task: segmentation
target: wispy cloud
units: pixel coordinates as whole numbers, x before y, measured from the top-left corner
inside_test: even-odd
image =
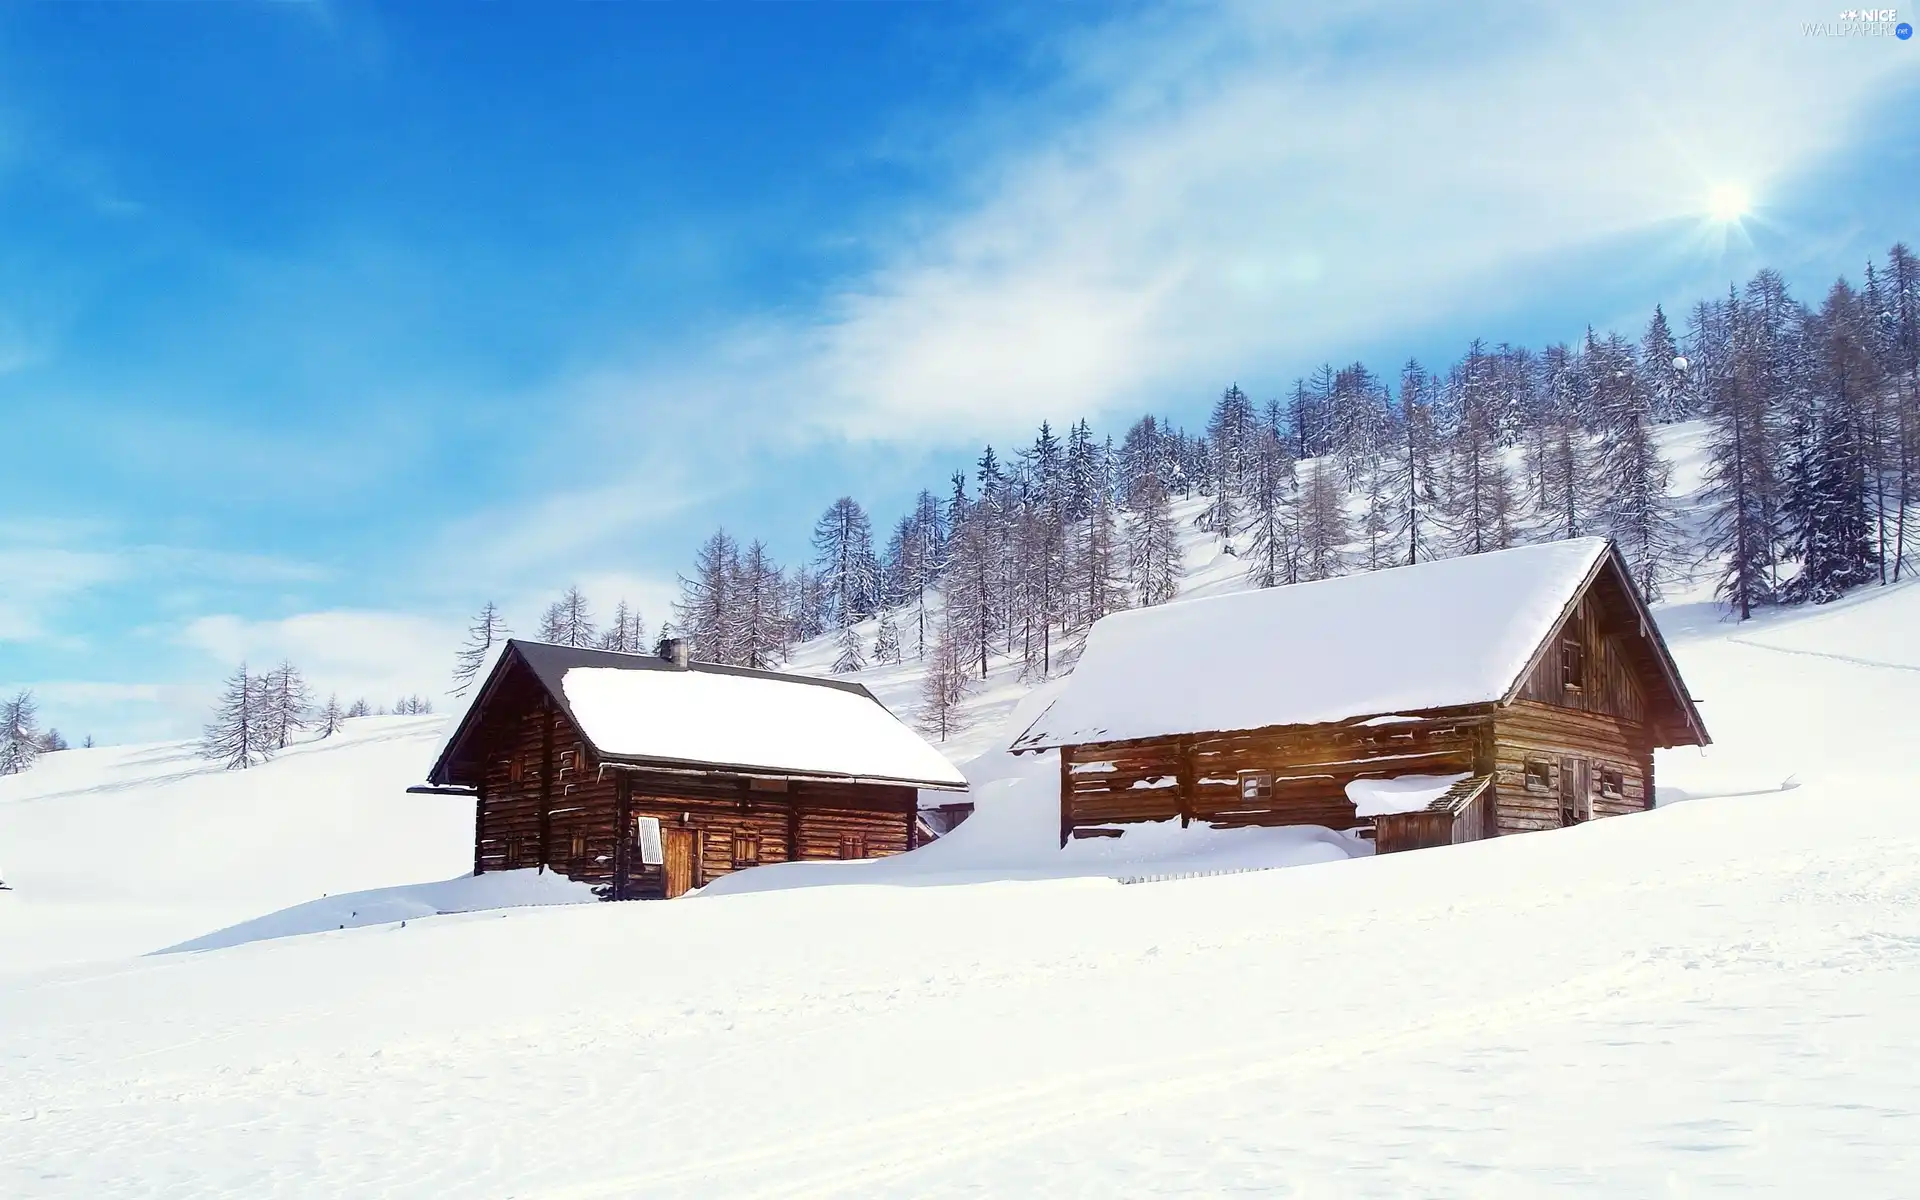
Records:
[[[211,670],[229,669],[243,660],[260,670],[283,659],[293,660],[322,695],[335,691],[345,698],[364,695],[377,704],[446,678],[462,633],[459,625],[399,612],[334,610],[302,613],[278,619],[254,620],[232,615],[205,616],[188,623],[179,634],[182,643],[205,654]]]
[[[705,350],[711,387],[745,394],[770,425],[842,436],[914,440],[977,432],[1055,412],[1095,412],[1429,322],[1494,298],[1502,287],[1556,256],[1697,218],[1714,183],[1738,180],[1758,195],[1820,165],[1867,130],[1876,103],[1916,78],[1892,46],[1822,42],[1800,36],[1803,4],[1749,6],[1734,20],[1720,5],[1452,6],[1342,5],[1310,15],[1268,4],[1132,16],[1061,48],[1075,104],[978,163],[953,210],[913,220],[868,272],[840,282],[813,316],[757,321],[718,335]]]

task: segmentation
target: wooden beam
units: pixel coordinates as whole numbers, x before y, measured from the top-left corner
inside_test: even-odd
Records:
[[[477,876],[485,872],[482,857],[482,844],[485,832],[486,800],[484,782],[477,789],[475,800],[474,857],[473,874]]]
[[[1188,828],[1194,812],[1198,777],[1195,764],[1194,744],[1192,738],[1177,738],[1177,791],[1181,828]]]
[[[627,898],[634,836],[632,806],[631,776],[617,772],[615,781],[616,787],[615,839],[613,873],[612,900],[623,900]]]
[[[787,814],[788,820],[787,861],[798,861],[803,857],[800,840],[801,828],[800,805],[798,797],[789,800]]]
[[[556,714],[550,698],[542,698],[542,753],[538,836],[539,866],[543,872],[548,864],[550,853],[553,767]]]
[[[1060,846],[1064,848],[1071,836],[1073,825],[1072,803],[1073,797],[1072,774],[1072,747],[1062,746],[1059,750],[1060,792]]]

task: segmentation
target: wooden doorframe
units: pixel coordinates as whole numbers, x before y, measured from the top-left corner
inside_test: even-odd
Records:
[[[1592,794],[1593,786],[1592,760],[1574,756],[1562,756],[1559,761],[1559,798],[1563,827],[1587,822],[1593,818]]]
[[[699,871],[700,831],[692,826],[662,825],[663,888],[665,898],[672,899],[699,886]],[[676,846],[684,850],[685,865],[681,875],[685,882],[685,886],[675,890],[676,874],[675,870]]]

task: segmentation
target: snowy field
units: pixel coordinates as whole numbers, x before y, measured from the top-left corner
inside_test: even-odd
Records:
[[[946,840],[894,860],[763,866],[675,903],[595,905],[568,883],[528,872],[469,880],[471,802],[403,794],[437,752],[445,718],[373,718],[249,773],[219,773],[182,745],[63,752],[1,786],[0,1015],[0,1197],[602,1197],[899,1195],[1666,1196],[1911,1196],[1920,1177],[1920,780],[1911,749],[1920,702],[1920,588],[1911,584],[1731,626],[1695,587],[1658,614],[1716,745],[1659,755],[1660,810],[1564,830],[1386,857],[1328,831],[1140,829],[1058,850],[1052,756],[969,762],[979,814]],[[1002,671],[949,755],[965,760],[1032,719],[1057,684],[1031,695]],[[1239,565],[1196,540],[1188,546],[1191,594],[1234,590]],[[917,681],[910,665],[862,676],[897,711],[910,710]]]

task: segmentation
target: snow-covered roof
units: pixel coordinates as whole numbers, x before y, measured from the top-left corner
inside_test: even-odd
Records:
[[[462,744],[492,692],[517,664],[523,665],[570,718],[602,758],[644,765],[692,766],[751,773],[895,783],[935,789],[963,790],[967,781],[949,761],[857,683],[696,662],[683,669],[654,656],[569,647],[512,639],[429,775],[434,782],[446,782]]]
[[[1016,750],[1173,735],[1319,723],[1502,700],[1609,549],[1605,539],[1586,537],[1276,588],[1209,597],[1113,614],[1096,623],[1065,691],[1011,745]]]
[[[606,667],[575,667],[564,672],[564,695],[582,731],[605,756],[696,761],[782,772],[965,786],[964,776],[936,750],[865,692],[822,687],[802,679],[695,671],[626,670]]]

